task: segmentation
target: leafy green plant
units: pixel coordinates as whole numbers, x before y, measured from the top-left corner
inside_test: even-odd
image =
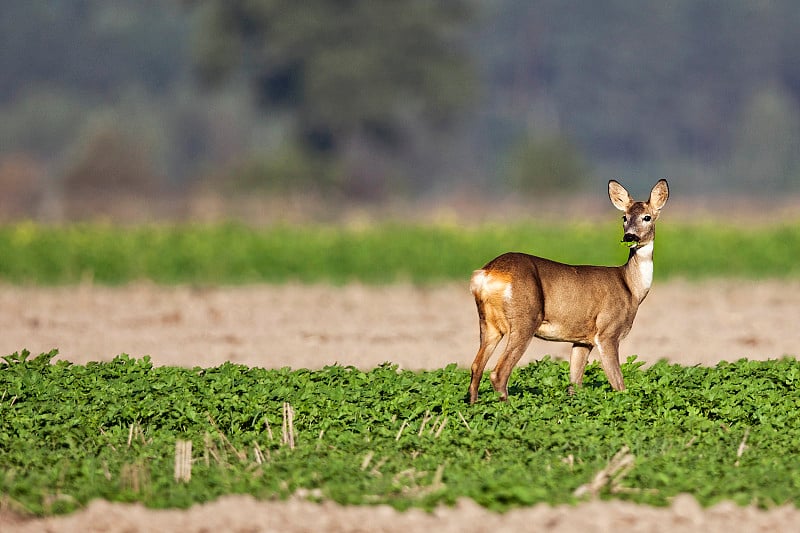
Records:
[[[64,513],[100,496],[113,501],[140,501],[151,507],[184,507],[231,493],[249,493],[261,498],[283,498],[295,493],[348,504],[387,503],[401,509],[413,506],[429,507],[467,497],[497,511],[539,502],[566,503],[591,495],[663,505],[679,492],[693,493],[705,506],[724,499],[767,506],[800,500],[800,475],[794,465],[800,439],[800,363],[793,359],[721,363],[713,368],[679,366],[661,362],[645,369],[633,358],[622,367],[629,390],[613,393],[596,363],[588,366],[585,385],[573,396],[567,396],[568,364],[546,359],[515,370],[508,403],[498,402],[485,382],[479,402],[471,407],[464,402],[469,372],[454,365],[433,371],[412,372],[387,364],[368,371],[334,365],[320,370],[262,369],[227,363],[215,368],[154,367],[148,358],[134,359],[122,355],[109,362],[80,365],[51,361],[56,352],[33,357],[26,352],[5,356],[0,371],[0,498],[34,514]],[[190,480],[175,479],[176,442],[192,442]],[[598,472],[616,469],[607,483],[592,484]]]

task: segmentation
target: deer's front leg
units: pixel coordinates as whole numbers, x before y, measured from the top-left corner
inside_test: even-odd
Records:
[[[625,387],[618,355],[619,340],[615,338],[603,340],[598,343],[597,347],[600,354],[601,365],[613,389],[617,391],[625,390]]]
[[[575,393],[575,388],[578,388],[582,386],[583,378],[585,369],[592,346],[581,344],[573,344],[573,345],[570,357],[570,385],[567,392],[571,395]]]

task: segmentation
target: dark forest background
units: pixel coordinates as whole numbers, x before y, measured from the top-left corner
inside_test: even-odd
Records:
[[[412,200],[462,194],[491,197],[532,198],[602,190],[608,178],[621,179],[640,192],[662,176],[687,194],[719,192],[773,196],[800,192],[800,5],[795,0],[676,0],[661,2],[630,0],[305,0],[5,0],[0,5],[0,217],[77,218],[120,198],[179,204],[182,198],[211,193],[225,198],[312,195],[330,202],[381,202],[398,197]]]

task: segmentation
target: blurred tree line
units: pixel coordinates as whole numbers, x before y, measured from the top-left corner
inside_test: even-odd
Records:
[[[302,3],[279,0],[6,0],[0,8],[0,212],[27,214],[58,204],[68,217],[110,197],[178,197],[202,188],[230,194],[313,192],[327,198],[381,199],[396,194],[411,196],[471,188],[502,194],[536,194],[578,190],[594,177],[651,181],[660,175],[689,190],[790,191],[800,189],[800,4],[791,0],[677,0],[644,5],[636,0],[440,0],[310,0]]]
[[[418,188],[426,177],[414,175],[425,155],[416,137],[449,128],[468,104],[473,83],[465,42],[467,25],[472,11],[467,1],[391,0],[309,0],[304,2],[229,0],[198,1],[200,39],[196,39],[196,69],[205,83],[220,83],[244,73],[261,107],[269,112],[273,121],[283,123],[286,144],[278,148],[294,155],[296,159],[323,163],[316,174],[322,185],[336,183],[346,194],[367,198],[380,197],[388,186],[403,184]],[[392,177],[399,172],[406,178]]]

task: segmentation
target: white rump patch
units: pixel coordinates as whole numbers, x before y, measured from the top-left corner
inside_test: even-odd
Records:
[[[483,292],[487,279],[487,275],[485,270],[480,269],[474,271],[472,277],[471,276],[470,291],[476,296]]]
[[[470,289],[475,297],[486,298],[491,295],[498,296],[502,295],[502,298],[507,301],[512,297],[512,290],[510,280],[507,275],[493,273],[483,269],[475,270],[471,278]]]

